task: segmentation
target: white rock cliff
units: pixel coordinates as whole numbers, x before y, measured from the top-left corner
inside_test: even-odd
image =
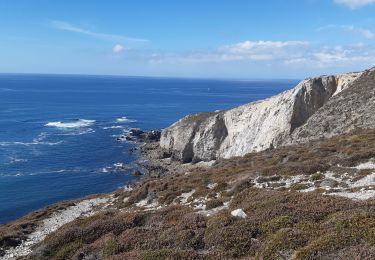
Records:
[[[219,158],[228,158],[236,156],[242,156],[248,153],[277,147],[288,143],[294,130],[303,125],[316,111],[327,103],[330,98],[337,95],[342,91],[350,87],[354,81],[361,77],[362,72],[332,76],[323,76],[304,80],[292,89],[270,98],[241,106],[230,110],[208,113],[202,113],[185,117],[162,131],[160,147],[175,159],[185,162],[209,161]]]

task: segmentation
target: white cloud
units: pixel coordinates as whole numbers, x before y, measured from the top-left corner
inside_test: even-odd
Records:
[[[171,53],[154,54],[150,60],[153,63],[160,63],[164,62],[173,63],[196,63],[219,62],[249,61],[260,62],[271,62],[277,60],[282,60],[300,57],[305,52],[309,45],[309,43],[304,41],[246,41],[220,47],[217,50],[205,52],[199,51],[179,54]]]
[[[241,53],[257,51],[266,50],[281,49],[285,48],[307,46],[308,44],[307,42],[299,41],[246,41],[235,44],[226,46],[223,48],[226,49],[233,53]]]
[[[336,3],[344,5],[349,7],[353,9],[357,9],[371,4],[375,3],[375,0],[335,0]]]
[[[99,39],[114,42],[124,41],[141,42],[148,42],[148,40],[139,38],[128,37],[120,35],[110,34],[101,33],[95,32],[78,27],[64,21],[57,21],[55,20],[50,22],[50,26],[51,26],[56,29],[73,32],[82,34]]]
[[[240,62],[245,62],[249,66],[253,65],[258,67],[267,66],[289,67],[300,68],[305,66],[311,68],[334,68],[348,66],[354,66],[360,64],[363,66],[373,66],[375,63],[375,50],[370,46],[362,43],[353,45],[341,46],[323,46],[313,45],[304,41],[246,41],[224,46],[215,50],[203,52],[204,51],[194,51],[187,53],[155,53],[149,56],[149,62],[152,64],[173,64],[177,65],[207,63],[214,64]]]
[[[125,47],[123,45],[117,44],[113,47],[113,52],[117,54],[120,53],[124,52],[125,51]]]
[[[375,51],[369,46],[361,44],[354,44],[356,45],[326,47],[315,47],[305,54],[305,60],[301,60],[300,64],[309,65],[307,66],[318,68],[332,68],[348,66],[353,65],[362,65],[373,66],[375,63]]]
[[[375,34],[370,30],[365,28],[358,28],[352,25],[329,25],[318,28],[317,31],[335,30],[333,29],[343,30],[343,31],[357,34],[365,38],[370,40],[375,38]]]

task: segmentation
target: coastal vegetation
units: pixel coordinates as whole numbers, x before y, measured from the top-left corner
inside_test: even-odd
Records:
[[[33,252],[24,259],[216,259],[220,258],[289,259],[369,259],[375,257],[375,199],[354,200],[344,195],[359,192],[371,192],[375,186],[344,187],[347,179],[355,183],[371,175],[372,170],[357,165],[366,165],[371,169],[371,161],[375,154],[375,130],[358,129],[350,133],[324,140],[298,145],[273,149],[240,157],[218,161],[211,167],[201,167],[157,177],[145,177],[143,181],[115,192],[112,204],[89,217],[80,217],[47,236],[45,240],[34,247]],[[22,230],[23,224],[35,221],[47,211],[42,210],[40,215],[33,214],[19,221],[2,228],[2,241],[4,241],[4,230]],[[327,172],[338,182],[330,187],[321,184],[328,181]],[[232,211],[240,209],[245,213],[244,217],[235,216]],[[284,184],[298,176],[298,181],[290,185]],[[16,232],[13,237],[22,237]],[[164,162],[169,159],[159,159]]]

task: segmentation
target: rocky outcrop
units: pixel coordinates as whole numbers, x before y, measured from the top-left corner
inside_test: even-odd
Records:
[[[291,143],[303,143],[313,140],[331,137],[336,135],[343,134],[358,128],[375,128],[375,68],[363,73],[355,82],[345,89],[339,94],[333,97],[322,107],[306,121],[306,123],[294,131],[291,136]]]
[[[120,141],[148,142],[155,142],[159,141],[161,136],[161,132],[157,130],[145,131],[142,130],[138,128],[133,128],[129,130],[127,134],[124,134],[117,137],[117,140]]]
[[[216,155],[222,144],[228,136],[228,132],[223,112],[217,112],[213,113],[201,113],[196,115],[188,116],[174,124],[169,128],[162,131],[160,143],[162,148],[166,150],[171,154],[173,158],[185,162],[198,161],[202,160],[207,161],[216,159]]]
[[[290,90],[268,99],[247,104],[233,109],[210,113],[202,113],[185,117],[171,126],[162,131],[160,143],[161,148],[175,159],[185,162],[209,161],[219,158],[227,158],[237,156],[242,156],[248,153],[273,148],[294,142],[300,138],[297,132],[301,135],[314,135],[314,130],[309,132],[306,127],[303,134],[299,129],[307,124],[312,125],[320,122],[309,120],[315,115],[315,120],[320,121],[317,111],[321,111],[333,98],[336,100],[344,98],[341,94],[355,85],[358,80],[362,78],[363,72],[331,76],[324,76],[306,79]],[[372,72],[368,71],[366,75]]]

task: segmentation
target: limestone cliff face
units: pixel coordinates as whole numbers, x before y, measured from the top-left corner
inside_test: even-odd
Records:
[[[250,152],[263,150],[280,146],[293,142],[292,134],[304,124],[333,97],[339,97],[341,92],[351,87],[354,83],[364,73],[352,73],[336,76],[324,76],[307,79],[298,84],[295,88],[268,99],[251,103],[229,110],[212,113],[204,113],[188,116],[162,131],[160,146],[175,159],[185,162],[207,161],[219,158],[227,158],[235,156],[242,156]]]

